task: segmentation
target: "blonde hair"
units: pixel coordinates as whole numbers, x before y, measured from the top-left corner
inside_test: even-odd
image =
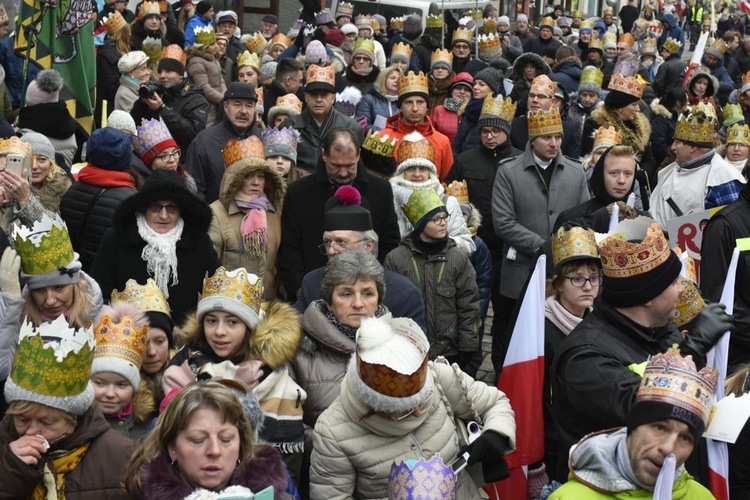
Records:
[[[395,71],[402,75],[401,69],[395,66],[389,66],[381,71],[377,77],[374,84],[375,89],[382,95],[387,95],[387,90],[385,86],[387,78],[389,77],[391,73]]]
[[[73,303],[69,311],[68,320],[69,326],[83,328],[87,327],[94,319],[90,314],[94,304],[89,294],[90,286],[85,278],[81,278],[78,283],[73,284]],[[33,291],[29,291],[25,297],[25,303],[21,318],[24,323],[28,318],[35,327],[39,327],[44,321],[42,315],[33,298],[30,296]]]
[[[189,423],[196,411],[203,409],[209,409],[218,412],[224,421],[236,425],[240,439],[240,465],[253,458],[253,431],[252,426],[237,396],[226,386],[217,382],[208,381],[193,383],[180,391],[169,403],[157,420],[154,429],[132,454],[125,480],[126,489],[133,498],[140,498],[142,494],[141,469],[161,457],[169,458],[168,447],[174,443],[179,435]]]
[[[131,51],[131,26],[127,23],[123,28],[107,36],[114,44],[118,53],[124,55]]]
[[[28,401],[19,401],[21,400],[11,402],[7,411],[6,414],[11,416],[22,415],[28,413],[34,413],[43,408],[46,409],[51,410],[53,415],[66,421],[66,423],[76,428],[78,422],[75,416],[60,409],[47,406],[39,403]]]

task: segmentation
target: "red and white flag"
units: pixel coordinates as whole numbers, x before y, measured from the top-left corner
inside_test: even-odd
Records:
[[[516,450],[505,457],[512,476],[495,485],[501,499],[525,499],[527,494],[527,466],[542,460],[544,456],[544,430],[543,407],[544,378],[545,300],[546,256],[540,256],[537,262],[520,307],[499,381],[498,388],[506,394],[515,413],[516,429]],[[495,492],[488,489],[488,493],[492,496]]]
[[[740,0],[740,7],[743,12],[750,13],[750,2],[749,2],[746,0]]]

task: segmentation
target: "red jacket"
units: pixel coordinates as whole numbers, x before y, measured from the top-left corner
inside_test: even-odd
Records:
[[[447,136],[450,142],[452,143],[457,132],[459,121],[459,117],[457,112],[446,109],[444,105],[440,105],[435,107],[431,115],[431,119],[436,130]]]
[[[413,125],[405,123],[401,120],[401,112],[388,118],[386,124],[386,130],[388,135],[399,140],[399,144],[394,152],[394,156],[398,161],[398,151],[404,136],[415,131],[415,130],[422,134],[434,147],[436,151],[434,162],[436,166],[439,179],[444,180],[450,171],[453,165],[453,157],[450,139],[435,128],[430,117],[426,115],[424,123]]]

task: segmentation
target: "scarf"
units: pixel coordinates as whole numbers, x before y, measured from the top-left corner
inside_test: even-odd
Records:
[[[255,197],[248,197],[240,193],[237,193],[234,200],[239,209],[247,209],[247,213],[243,219],[240,226],[242,235],[239,251],[243,251],[253,257],[260,257],[265,254],[267,243],[267,209],[269,204],[269,200],[265,194]]]
[[[358,328],[348,326],[341,323],[339,321],[330,309],[326,308],[325,317],[342,333],[348,338],[356,343],[356,335]],[[379,304],[373,317],[378,318],[384,315],[387,311],[385,307],[381,304]]]
[[[443,103],[444,108],[449,111],[458,112],[459,109],[463,101],[451,97],[447,97]]]
[[[92,165],[89,162],[80,172],[78,176],[78,180],[97,187],[107,188],[128,187],[136,189],[131,176],[129,172],[125,171],[116,171],[103,169]]]
[[[352,64],[350,70],[354,73],[361,76],[367,76],[371,74],[373,70],[373,66],[367,67],[369,68],[361,69],[359,70],[354,68]]]
[[[563,306],[554,296],[549,296],[545,302],[545,318],[548,319],[567,336],[583,319],[574,315]]]
[[[132,399],[121,412],[115,414],[109,415],[105,415],[105,418],[109,420],[120,420],[128,417],[133,414],[133,404]]]
[[[184,220],[180,217],[175,228],[165,234],[159,234],[149,227],[143,214],[137,212],[136,221],[139,235],[146,243],[140,256],[147,264],[147,272],[154,277],[157,285],[168,299],[169,295],[169,279],[172,275],[171,287],[178,284],[176,245],[180,239],[184,228]]]
[[[91,443],[87,443],[71,451],[67,451],[63,450],[50,453],[50,457],[52,460],[53,470],[50,470],[49,466],[45,461],[44,470],[43,483],[37,486],[33,491],[31,496],[32,500],[65,500],[65,475],[72,471],[78,466],[89,447]]]
[[[633,470],[632,465],[627,448],[627,441],[625,437],[617,444],[616,455],[616,462],[615,466],[625,479],[643,489],[649,491],[653,491],[655,487],[646,485],[639,480]],[[677,479],[680,476],[676,476]]]

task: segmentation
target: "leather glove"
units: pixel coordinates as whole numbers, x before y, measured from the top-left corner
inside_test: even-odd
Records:
[[[485,483],[491,483],[496,482],[509,477],[510,473],[506,462],[503,456],[508,447],[508,438],[500,434],[493,431],[485,431],[471,444],[462,451],[468,451],[470,455],[467,464],[471,466],[479,462],[482,464],[482,469]]]
[[[303,46],[305,33],[305,29],[303,28],[304,29],[300,29],[298,34],[295,40],[294,44],[297,48],[301,50]]]
[[[0,290],[8,297],[14,299],[19,299],[22,297],[19,276],[20,262],[20,258],[13,248],[8,247],[4,251],[0,260]]]
[[[711,303],[706,306],[692,322],[692,326],[680,345],[682,351],[688,350],[687,354],[694,354],[704,359],[709,350],[718,342],[724,333],[733,329],[732,316],[727,313],[725,304]]]
[[[482,361],[481,353],[478,351],[471,351],[467,352],[458,352],[457,363],[463,372],[469,375],[473,378],[475,378],[478,369]]]

